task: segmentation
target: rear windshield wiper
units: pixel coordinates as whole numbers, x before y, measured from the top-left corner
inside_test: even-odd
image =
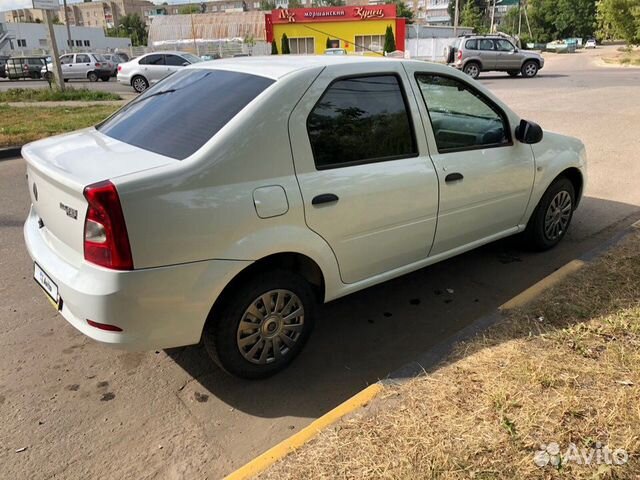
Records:
[[[177,89],[166,89],[168,90],[164,90],[150,94],[142,98],[139,98],[138,101],[142,101],[152,97],[159,96],[164,94],[171,93],[175,92]]]

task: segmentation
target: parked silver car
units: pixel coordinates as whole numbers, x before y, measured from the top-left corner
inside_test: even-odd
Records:
[[[143,55],[125,63],[121,63],[118,67],[117,82],[132,86],[135,91],[139,93],[145,90],[151,85],[161,80],[168,75],[188,65],[202,61],[202,59],[192,54],[184,52],[156,52]]]
[[[509,39],[495,35],[487,36],[464,36],[457,39],[454,44],[448,47],[445,52],[446,59],[450,66],[461,70],[475,79],[484,71],[506,71],[510,76],[515,77],[520,74],[524,77],[530,78],[536,76],[538,72],[544,65],[544,58],[538,53],[517,48]]]
[[[87,79],[92,82],[96,82],[99,79],[103,81],[109,81],[115,67],[113,63],[99,54],[86,52],[84,53],[74,53],[62,55],[59,59],[63,78],[65,82],[74,79],[78,80]],[[42,67],[42,76],[46,78],[52,75],[54,70],[52,63],[49,63],[46,68]]]
[[[102,54],[102,58],[103,56],[107,61],[111,62],[113,66],[111,74],[112,77],[115,77],[117,74],[117,68],[119,64],[124,63],[127,61],[122,56],[117,53],[108,53],[106,54]]]

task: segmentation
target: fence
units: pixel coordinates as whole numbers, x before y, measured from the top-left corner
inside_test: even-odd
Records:
[[[406,40],[406,43],[405,47],[409,54],[410,58],[420,59],[438,62],[445,62],[444,53],[445,47],[451,44],[456,38],[411,38]]]

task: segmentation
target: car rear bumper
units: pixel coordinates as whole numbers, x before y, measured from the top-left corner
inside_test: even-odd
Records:
[[[36,212],[32,208],[24,227],[25,242],[30,256],[57,286],[62,306],[59,313],[74,327],[94,340],[129,350],[145,350],[167,348],[198,343],[208,314],[215,300],[231,279],[251,262],[245,261],[212,260],[162,267],[128,271],[116,271],[93,265],[83,260],[75,263],[61,256],[41,232]],[[106,331],[89,325],[88,319],[99,323],[113,325],[122,328],[121,332]]]

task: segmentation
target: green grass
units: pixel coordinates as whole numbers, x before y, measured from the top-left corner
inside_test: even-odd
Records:
[[[0,104],[0,147],[13,146],[19,146],[38,139],[75,130],[97,124],[120,107],[113,105],[96,105],[84,107],[45,107],[41,106],[17,107],[12,107],[5,104]]]
[[[108,92],[90,90],[86,88],[75,89],[68,87],[64,91],[54,88],[30,89],[32,88],[18,88],[10,89],[4,92],[0,92],[0,102],[28,102],[51,101],[67,101],[71,100],[80,101],[100,101],[119,100],[123,99],[119,95]]]

